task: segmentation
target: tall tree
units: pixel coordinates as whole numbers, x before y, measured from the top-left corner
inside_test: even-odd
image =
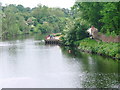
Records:
[[[75,16],[75,18],[77,13],[77,17],[81,17],[83,19],[87,21],[92,25],[93,25],[99,29],[101,29],[101,28],[103,24],[99,21],[102,17],[101,13],[100,15],[100,11],[101,11],[103,7],[102,3],[98,2],[76,2],[74,6],[71,8],[74,10]]]
[[[120,9],[119,11],[120,2],[113,2],[115,3],[108,2],[110,3],[105,3],[103,6],[103,10],[101,10],[101,15],[103,16],[101,20],[100,21],[104,23],[104,24],[101,30],[103,33],[109,32],[113,32],[117,34],[118,36],[120,33],[119,27],[120,17]]]

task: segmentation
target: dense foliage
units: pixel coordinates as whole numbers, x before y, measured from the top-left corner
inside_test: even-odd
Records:
[[[62,36],[63,44],[71,46],[77,46],[81,49],[97,53],[113,57],[118,58],[120,58],[119,52],[118,49],[118,43],[114,43],[96,42],[95,40],[89,39],[86,37],[88,36],[86,32],[86,30],[92,26],[92,25],[98,28],[99,32],[107,35],[111,35],[113,36],[120,35],[119,25],[118,21],[119,22],[120,13],[118,7],[119,9],[120,2],[76,2],[74,6],[72,8],[71,13],[72,11],[72,16],[67,23],[65,27],[63,32],[64,36],[63,38]]]
[[[4,38],[8,38],[10,36],[14,36],[19,34],[38,33],[44,34],[48,33],[52,33],[61,32],[63,29],[65,25],[65,18],[67,18],[70,14],[69,15],[69,11],[68,9],[52,8],[46,7],[48,6],[38,5],[37,7],[30,9],[29,7],[25,8],[25,7],[21,5],[16,5],[18,6],[11,4],[10,5],[4,6],[2,6],[2,14],[1,12],[2,18],[2,37]]]
[[[109,56],[113,57],[118,58],[120,59],[120,53],[119,55],[120,52],[117,47],[118,47],[119,44],[117,43],[110,43],[102,42],[98,42],[89,38],[87,38],[85,39],[80,41],[79,49],[85,50],[86,51],[90,51],[91,52],[100,54]]]
[[[64,29],[65,33],[65,36],[63,37],[64,43],[68,45],[72,45],[70,44],[79,45],[75,42],[85,38],[87,35],[85,34],[87,29],[91,27],[92,25],[96,27],[97,29],[98,27],[99,32],[103,33],[107,35],[111,35],[114,36],[119,35],[120,32],[119,27],[119,23],[118,25],[120,14],[118,7],[120,4],[119,2],[91,2],[93,3],[89,2],[76,2],[74,6],[72,8],[71,12],[73,13],[71,19],[66,25],[67,28]]]
[[[2,10],[3,11],[2,14],[2,36],[4,37],[8,37],[12,35],[15,35],[23,33],[28,33],[29,31],[28,32],[29,28],[26,24],[25,19],[22,14],[22,12],[18,10],[16,6],[12,5],[8,5],[10,6],[3,7]]]
[[[13,4],[5,6],[2,6],[2,13],[0,10],[0,13],[2,17],[2,34],[3,38],[7,38],[10,36],[14,36],[20,34],[38,33],[42,34],[51,33],[62,33],[62,40],[65,45],[74,46],[78,46],[84,49],[84,48],[89,50],[96,51],[98,50],[98,53],[103,53],[110,56],[116,57],[120,56],[118,55],[117,44],[111,43],[104,43],[100,42],[98,43],[92,40],[87,40],[88,34],[87,34],[86,30],[92,26],[92,25],[98,28],[99,32],[104,34],[109,35],[115,36],[120,34],[119,26],[120,18],[119,20],[120,14],[119,8],[120,2],[78,2],[76,1],[74,5],[71,9],[72,10],[67,9],[53,8],[46,7],[48,6],[39,5],[36,7],[31,9],[27,7],[28,8],[26,8],[21,5],[13,5]],[[85,38],[85,41],[80,41]],[[80,46],[79,44],[80,42]]]
[[[67,23],[63,31],[64,37],[62,39],[65,45],[74,46],[74,45],[78,45],[77,41],[81,40],[87,37],[89,35],[85,32],[87,28],[86,25],[82,25],[80,22],[80,19],[73,20],[73,21],[69,19],[68,19]]]
[[[120,2],[91,2],[93,3],[89,2],[76,2],[74,6],[72,8],[74,13],[75,13],[74,17],[78,17],[82,19],[87,21],[89,24],[94,26],[99,29],[100,32],[105,33],[113,34],[114,32],[117,35],[119,35],[120,32],[119,27],[119,23],[118,23],[120,19],[119,20],[120,15],[119,6],[120,6]]]

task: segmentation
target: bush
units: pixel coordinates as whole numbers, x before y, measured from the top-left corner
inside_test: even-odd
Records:
[[[64,30],[64,35],[65,33],[64,37],[64,41],[66,45],[73,46],[78,46],[79,45],[78,42],[83,39],[87,37],[88,36],[87,32],[86,34],[87,26],[80,24],[80,21],[79,20],[75,20],[75,21],[70,23],[70,22],[67,24],[65,29]]]
[[[82,40],[81,40],[79,45],[79,49],[81,49],[94,52],[97,53],[102,54],[113,57],[118,58],[120,58],[120,56],[118,48],[118,43],[113,43],[99,42],[101,41],[98,42],[89,38],[87,38]]]

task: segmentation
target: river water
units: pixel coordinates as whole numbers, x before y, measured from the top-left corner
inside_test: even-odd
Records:
[[[67,49],[63,47],[61,47],[57,45],[45,45],[43,40],[35,36],[33,37],[27,36],[25,37],[2,41],[0,43],[0,88],[114,88],[112,87],[117,88],[119,83],[118,80],[118,62],[109,58],[106,58],[101,56],[88,54],[86,53],[76,51],[72,49],[71,53],[69,53]]]

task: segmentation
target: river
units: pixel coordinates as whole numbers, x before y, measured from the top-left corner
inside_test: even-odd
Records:
[[[63,47],[61,47],[57,45],[45,45],[43,39],[36,36],[28,36],[20,38],[22,37],[3,41],[0,42],[0,88],[117,88],[119,83],[118,80],[118,62],[109,58],[106,58],[101,56],[84,53],[73,50],[72,50],[70,54],[67,49]]]

